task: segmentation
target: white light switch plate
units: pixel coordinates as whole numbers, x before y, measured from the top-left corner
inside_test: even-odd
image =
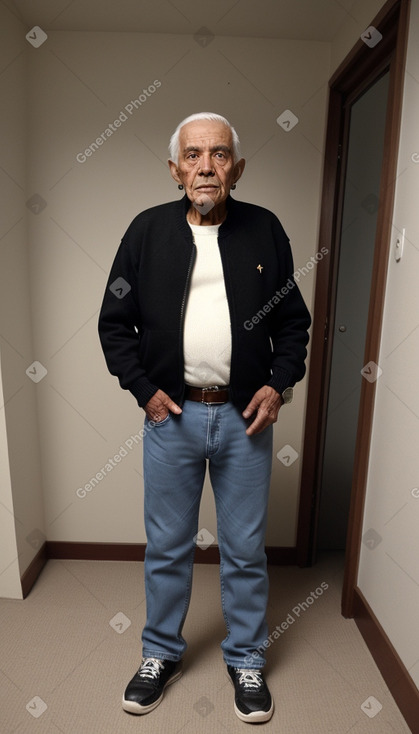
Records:
[[[395,257],[397,263],[401,260],[403,253],[404,244],[405,236],[405,228],[403,228],[401,234],[397,237],[395,247]]]

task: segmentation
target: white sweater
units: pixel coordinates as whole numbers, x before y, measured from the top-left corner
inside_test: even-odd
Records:
[[[191,278],[190,289],[186,309],[184,327],[184,345],[185,383],[193,386],[204,387],[229,384],[231,355],[231,335],[229,311],[225,288],[223,272],[217,237],[219,225],[207,226],[190,225],[197,250],[197,254]]]

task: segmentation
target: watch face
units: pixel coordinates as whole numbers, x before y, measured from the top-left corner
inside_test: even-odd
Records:
[[[287,387],[282,394],[282,397],[284,401],[284,404],[290,403],[292,401],[293,397],[293,388],[291,387]]]

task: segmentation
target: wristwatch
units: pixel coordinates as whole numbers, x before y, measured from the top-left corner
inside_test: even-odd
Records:
[[[292,402],[293,396],[293,389],[292,387],[288,387],[283,391],[281,396],[283,400],[283,404],[287,404]]]

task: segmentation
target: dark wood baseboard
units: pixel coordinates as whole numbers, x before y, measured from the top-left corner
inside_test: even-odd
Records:
[[[106,543],[84,542],[47,541],[48,559],[96,560],[109,561],[144,561],[145,544]]]
[[[42,546],[26,570],[21,577],[21,583],[23,598],[26,598],[30,592],[42,570],[47,562],[48,558],[47,551],[47,544],[45,541]]]
[[[144,561],[146,544],[100,543],[54,541],[47,541],[47,557],[53,559],[96,560],[129,561]],[[268,563],[274,565],[296,565],[296,548],[290,547],[266,547]],[[195,555],[195,563],[203,563],[216,564],[220,561],[218,545],[212,545],[204,550],[197,545]]]
[[[359,588],[355,587],[354,594],[353,615],[356,623],[395,701],[413,734],[419,734],[419,692],[409,673]]]

